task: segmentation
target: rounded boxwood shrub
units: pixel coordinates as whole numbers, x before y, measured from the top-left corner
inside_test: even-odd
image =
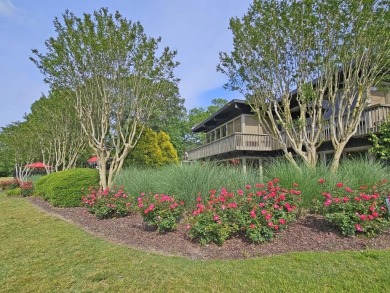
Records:
[[[99,184],[99,175],[98,170],[85,168],[76,168],[74,169],[66,170],[50,174],[42,177],[37,181],[35,189],[37,194],[43,197],[55,206],[62,207],[75,207],[81,205],[81,198],[88,190],[89,186],[97,187]]]

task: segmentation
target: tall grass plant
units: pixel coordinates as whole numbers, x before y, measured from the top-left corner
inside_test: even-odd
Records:
[[[250,169],[245,175],[242,169],[219,165],[211,162],[201,162],[189,164],[164,166],[160,169],[144,169],[135,167],[131,167],[124,170],[117,176],[116,185],[123,185],[126,191],[134,196],[138,196],[141,192],[164,193],[177,196],[179,199],[183,200],[188,204],[195,204],[199,192],[203,195],[208,195],[209,191],[213,189],[220,190],[223,186],[229,190],[235,190],[244,188],[246,184],[253,184],[260,181],[258,172]]]
[[[331,173],[328,167],[324,164],[320,164],[314,169],[304,165],[300,164],[301,171],[299,171],[284,159],[275,160],[265,168],[264,174],[265,180],[270,180],[274,178],[280,178],[282,186],[290,186],[294,183],[299,183],[299,188],[302,192],[302,202],[304,206],[309,207],[314,199],[322,199],[321,194],[323,190],[324,186],[329,187],[334,187],[338,182],[342,182],[347,186],[353,188],[357,188],[362,185],[373,185],[384,179],[390,179],[389,167],[382,162],[365,156],[348,159],[342,161],[338,170],[336,173]],[[318,179],[325,179],[325,184],[318,184]]]

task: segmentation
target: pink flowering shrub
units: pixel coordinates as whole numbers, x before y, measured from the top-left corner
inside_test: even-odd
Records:
[[[376,235],[386,229],[390,228],[390,217],[388,208],[385,199],[390,198],[388,193],[389,187],[387,180],[383,180],[374,186],[362,186],[356,190],[344,185],[341,181],[330,191],[324,191],[322,194],[324,198],[323,205],[323,209],[326,219],[338,227],[341,231],[343,235],[350,236],[362,233],[372,236]],[[318,182],[324,184],[324,179]]]
[[[20,181],[16,179],[12,179],[10,180],[6,180],[0,181],[0,189],[3,190],[14,189],[20,187]]]
[[[97,190],[90,188],[90,193],[87,195],[82,197],[82,204],[87,208],[89,212],[96,215],[99,219],[103,219],[117,217],[123,217],[129,214],[131,207],[131,201],[126,193],[125,194],[122,187],[118,189],[115,188],[110,190],[108,188],[104,190],[101,189]]]
[[[184,208],[184,201],[177,201],[174,196],[163,194],[150,194],[141,193],[137,200],[137,205],[138,209],[146,224],[161,233],[171,231],[177,229],[178,224],[182,216]]]
[[[253,187],[247,184],[244,190],[239,190],[236,192],[230,192],[223,188],[218,195],[215,189],[211,191],[208,199],[197,198],[197,205],[190,219],[189,237],[203,244],[212,242],[221,245],[229,238],[235,235],[240,235],[252,242],[257,243],[261,243],[267,241],[273,237],[276,232],[283,229],[297,217],[297,203],[299,200],[300,191],[295,189],[296,185],[290,190],[278,186],[279,179],[275,179],[265,184],[257,184]]]
[[[25,196],[29,196],[33,194],[33,183],[30,181],[21,181],[20,183],[21,195],[25,197]]]

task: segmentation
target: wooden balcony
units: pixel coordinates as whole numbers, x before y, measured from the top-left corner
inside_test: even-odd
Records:
[[[207,144],[192,150],[188,152],[189,160],[195,160],[234,151],[242,150],[251,151],[269,151],[277,149],[277,144],[275,140],[269,135],[255,134],[250,134],[236,133],[231,135]]]
[[[262,134],[254,134],[236,133],[196,148],[188,152],[189,160],[195,160],[209,157],[235,151],[269,151],[280,150],[280,146],[270,135]],[[365,136],[379,131],[379,126],[388,119],[390,112],[390,106],[379,105],[375,105],[367,108],[362,114],[361,121],[358,126],[357,131],[354,137]],[[326,141],[330,140],[330,131],[329,127],[324,127],[323,132],[325,142]]]

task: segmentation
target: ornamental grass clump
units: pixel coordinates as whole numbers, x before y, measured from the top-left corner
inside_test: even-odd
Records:
[[[127,216],[131,210],[131,201],[128,196],[124,191],[123,188],[115,189],[117,188],[109,189],[97,189],[90,188],[90,193],[87,195],[82,197],[82,204],[87,208],[90,213],[94,214],[97,218],[102,219]]]
[[[138,210],[143,218],[144,222],[150,227],[156,230],[161,233],[172,231],[177,229],[179,221],[182,217],[184,208],[184,201],[179,201],[173,196],[168,195],[164,194],[156,194],[148,193],[150,194],[141,193],[140,197],[137,198],[138,203],[137,204]]]
[[[348,236],[352,236],[358,234],[364,234],[368,236],[374,236],[390,228],[390,217],[388,204],[390,199],[389,192],[390,186],[387,180],[381,180],[378,184],[371,186],[365,185],[361,186],[357,189],[353,189],[345,185],[341,182],[337,183],[331,190],[322,192],[322,196],[324,197],[322,210],[326,219],[339,228],[342,234]],[[319,179],[319,184],[325,184],[325,179]]]
[[[266,184],[245,185],[245,190],[239,190],[236,192],[230,192],[223,187],[219,193],[215,190],[211,190],[208,199],[197,198],[197,205],[190,218],[189,237],[194,240],[202,244],[211,243],[215,243],[221,245],[228,239],[234,235],[241,236],[254,243],[261,243],[269,240],[274,236],[276,232],[287,227],[287,225],[296,219],[298,210],[297,204],[300,200],[301,193],[296,184],[290,189],[280,187],[278,183],[279,179],[275,178]]]

